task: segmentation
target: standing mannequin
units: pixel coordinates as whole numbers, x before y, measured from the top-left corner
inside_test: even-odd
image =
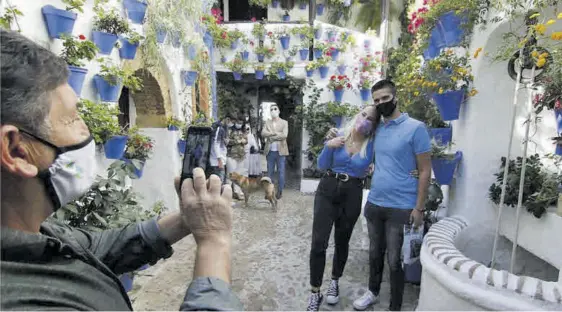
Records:
[[[289,154],[286,139],[288,135],[288,122],[279,117],[280,112],[278,106],[275,104],[270,107],[272,119],[267,121],[266,122],[262,131],[262,136],[266,142],[265,150],[264,151],[267,157],[268,176],[273,180],[274,172],[276,167],[279,174],[277,194],[276,195],[277,199],[281,199],[285,181],[285,159]]]

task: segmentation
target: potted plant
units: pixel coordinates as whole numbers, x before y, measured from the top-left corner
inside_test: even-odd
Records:
[[[142,86],[142,80],[134,75],[134,71],[128,68],[122,68],[111,64],[107,62],[102,62],[100,73],[94,76],[94,81],[102,102],[117,102],[122,86],[126,86],[132,92],[140,90]]]
[[[290,33],[288,29],[282,29],[278,31],[277,36],[278,37],[281,44],[283,50],[288,50],[290,45]]]
[[[360,74],[358,87],[360,91],[360,95],[363,102],[368,102],[371,98],[371,88],[374,83],[374,77],[368,72],[361,72]]]
[[[554,143],[556,147],[555,150],[555,154],[561,156],[562,156],[562,134],[561,134],[557,136],[552,138],[553,142]]]
[[[290,16],[288,11],[286,9],[284,13],[282,16],[283,23],[284,22],[289,22],[290,20]]]
[[[182,128],[183,128],[184,124],[184,122],[176,117],[172,116],[169,116],[167,120],[167,127],[169,131],[177,131]]]
[[[125,37],[121,37],[121,46],[119,50],[119,54],[122,59],[127,59],[131,60],[135,58],[138,47],[141,41],[145,38],[136,32],[132,31]]]
[[[308,77],[312,77],[315,69],[317,69],[318,64],[315,62],[308,62],[305,67],[306,72],[306,76]]]
[[[333,75],[331,77],[327,87],[331,90],[333,91],[335,99],[336,102],[340,103],[342,100],[343,94],[346,89],[351,89],[351,85],[349,77],[345,75],[341,75],[337,76]]]
[[[263,44],[265,45],[256,48],[255,50],[256,56],[257,54],[258,61],[263,62],[265,58],[269,59],[270,58],[275,54],[275,50],[273,47]]]
[[[244,37],[241,41],[242,41],[242,45],[241,50],[239,53],[242,59],[246,61],[248,61],[249,57],[249,46],[252,46],[253,48],[254,44],[253,41],[251,41]]]
[[[229,30],[228,35],[231,40],[231,44],[230,46],[232,50],[234,50],[238,47],[240,40],[240,39],[244,37],[244,33],[238,29],[234,29],[230,31]]]
[[[77,15],[73,10],[83,13],[83,7],[85,0],[61,0],[66,5],[65,10],[58,9],[51,5],[42,6],[42,14],[47,28],[48,34],[50,38],[61,38],[61,35],[71,36]]]
[[[267,8],[272,2],[271,0],[250,0],[249,3],[250,5],[255,6],[261,7],[263,8]],[[278,3],[277,4],[278,6]]]
[[[269,69],[269,75],[276,78],[277,79],[283,80],[286,78],[286,74],[293,68],[294,64],[292,61],[288,61],[284,62],[272,62]]]
[[[344,75],[346,74],[347,66],[344,60],[340,60],[342,61],[339,61],[337,66],[337,70],[340,75]]]
[[[272,8],[277,8],[279,7],[280,1],[278,0],[274,0],[271,2]]]
[[[161,44],[165,42],[168,32],[173,28],[167,20],[161,19],[156,19],[156,18],[150,23],[155,34],[157,43]]]
[[[129,138],[123,160],[124,160],[131,169],[133,169],[137,178],[141,178],[142,177],[144,165],[147,159],[151,157],[154,145],[153,139],[148,136],[140,134],[138,128],[133,127],[128,130]]]
[[[184,36],[184,33],[182,28],[176,28],[176,29],[171,31],[170,34],[170,39],[172,47],[176,48],[180,48],[181,46],[181,40]]]
[[[450,185],[452,181],[455,171],[459,163],[462,159],[462,152],[458,151],[456,153],[452,154],[446,152],[448,146],[438,144],[434,141],[432,141],[431,157],[432,159],[432,167],[436,181],[441,185]]]
[[[340,50],[335,47],[336,46],[330,45],[326,51],[325,52],[326,56],[327,56],[331,57],[334,62],[338,60]]]
[[[190,70],[182,70],[181,73],[182,76],[185,84],[187,86],[193,86],[193,85],[197,79],[198,75],[198,71],[194,70],[194,67],[196,67],[192,65],[192,69]],[[192,61],[192,64],[195,63],[195,61]]]
[[[379,55],[380,55],[380,51],[379,53],[375,53],[374,55],[369,53],[364,56],[360,57],[359,61],[360,65],[359,67],[361,72],[372,72],[380,69],[381,63]]]
[[[427,96],[419,94],[417,91],[414,95],[415,98],[410,101],[405,110],[409,115],[411,117],[424,122],[428,128],[431,139],[435,141],[436,144],[443,145],[449,145],[452,140],[452,127],[443,121],[435,105],[429,100]]]
[[[314,31],[312,27],[307,25],[303,26],[297,27],[295,27],[291,29],[291,33],[296,36],[299,36],[300,40],[305,41],[309,41],[313,39],[314,37]]]
[[[302,42],[298,48],[296,47],[294,47],[295,51],[298,49],[299,56],[301,61],[306,61],[309,57],[309,51],[308,44],[305,40],[305,42]]]
[[[262,21],[253,24],[252,33],[255,38],[262,41],[265,40],[266,31],[264,22],[260,22]]]
[[[324,79],[327,77],[329,69],[328,64],[328,60],[325,58],[321,58],[314,61],[315,63],[316,69],[318,67],[321,78]]]
[[[255,65],[254,63],[255,77],[257,80],[261,80],[264,78],[265,66],[263,63],[256,63]]]
[[[89,40],[88,41],[84,35],[80,35],[76,38],[64,34],[60,36],[63,40],[63,50],[60,56],[67,62],[70,73],[68,78],[68,82],[78,96],[80,96],[85,77],[88,71],[84,66],[83,60],[90,61],[95,58],[98,49],[93,42]]]
[[[188,59],[192,61],[196,59],[197,55],[197,47],[194,41],[192,40],[188,40],[186,44],[184,46],[184,50]]]
[[[146,2],[146,0],[124,0],[123,3],[128,17],[133,23],[138,24],[142,24],[146,13],[147,7],[148,6]]]
[[[315,59],[320,59],[323,57],[324,53],[329,47],[329,46],[327,42],[319,41],[315,41],[314,44],[314,55]]]
[[[96,16],[94,19],[94,30],[92,33],[93,41],[99,49],[101,54],[108,55],[110,54],[118,39],[120,34],[125,34],[129,32],[129,25],[127,21],[120,16],[119,12],[114,9],[107,11],[100,7],[96,7]]]
[[[245,61],[238,55],[236,55],[232,61],[226,63],[225,65],[228,69],[232,71],[235,80],[241,80],[241,76],[247,66],[247,61]]]
[[[78,111],[81,117],[87,126],[97,145],[103,144],[105,155],[107,159],[121,159],[125,150],[127,139],[128,136],[124,135],[118,121],[117,116],[121,114],[118,107],[105,103],[96,103],[85,99],[81,99],[78,105]]]
[[[325,6],[324,3],[317,3],[316,6],[316,14],[317,16],[321,16],[323,15]]]
[[[319,40],[321,39],[322,35],[322,28],[320,26],[316,26],[313,28],[314,34],[314,39]]]
[[[337,102],[330,102],[326,103],[326,113],[330,119],[335,125],[336,128],[340,128],[342,124],[343,119],[346,117],[351,117],[357,114],[360,110],[355,106],[350,105],[352,104],[346,103],[342,103],[335,101]]]

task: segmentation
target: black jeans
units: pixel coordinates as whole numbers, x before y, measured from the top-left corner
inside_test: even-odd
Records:
[[[375,205],[368,202],[365,207],[364,213],[367,220],[370,241],[369,260],[370,271],[369,280],[369,289],[373,294],[379,295],[384,266],[384,256],[386,251],[390,274],[391,298],[389,307],[391,311],[399,311],[401,308],[404,289],[404,272],[402,267],[401,250],[403,242],[403,233],[404,225],[408,224],[410,219],[411,209],[405,209],[387,208]]]
[[[326,253],[332,228],[335,224],[335,253],[333,259],[332,278],[341,278],[348,257],[349,247],[349,241],[355,224],[361,212],[363,182],[356,179],[352,179],[346,182],[341,181],[333,177],[324,176],[321,180],[319,184],[315,195],[311,249],[310,254],[310,283],[312,287],[320,287],[322,283],[326,257]]]

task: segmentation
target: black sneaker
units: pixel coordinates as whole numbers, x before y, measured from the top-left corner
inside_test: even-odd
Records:
[[[278,191],[276,195],[277,200],[278,199],[281,199],[282,195],[282,191]]]
[[[323,300],[323,295],[319,292],[312,292],[309,299],[309,303],[307,309],[307,311],[319,311],[319,308]]]
[[[327,303],[331,305],[336,305],[339,301],[339,289],[338,280],[332,279],[332,280],[326,294]]]

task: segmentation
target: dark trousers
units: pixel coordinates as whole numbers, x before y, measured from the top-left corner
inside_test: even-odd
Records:
[[[310,254],[310,283],[312,287],[320,287],[322,283],[326,257],[326,253],[332,228],[335,225],[335,253],[333,259],[332,277],[337,279],[341,277],[348,257],[349,247],[349,241],[355,224],[361,212],[363,182],[356,179],[343,182],[333,177],[324,176],[320,182],[315,195],[311,249]]]
[[[387,208],[367,203],[365,207],[364,213],[367,220],[370,242],[369,259],[370,272],[369,279],[369,289],[373,294],[379,295],[384,266],[384,256],[386,251],[390,274],[391,298],[389,307],[391,311],[397,311],[401,309],[404,289],[404,272],[402,267],[401,250],[404,237],[403,235],[404,225],[408,224],[412,210],[406,209]]]

